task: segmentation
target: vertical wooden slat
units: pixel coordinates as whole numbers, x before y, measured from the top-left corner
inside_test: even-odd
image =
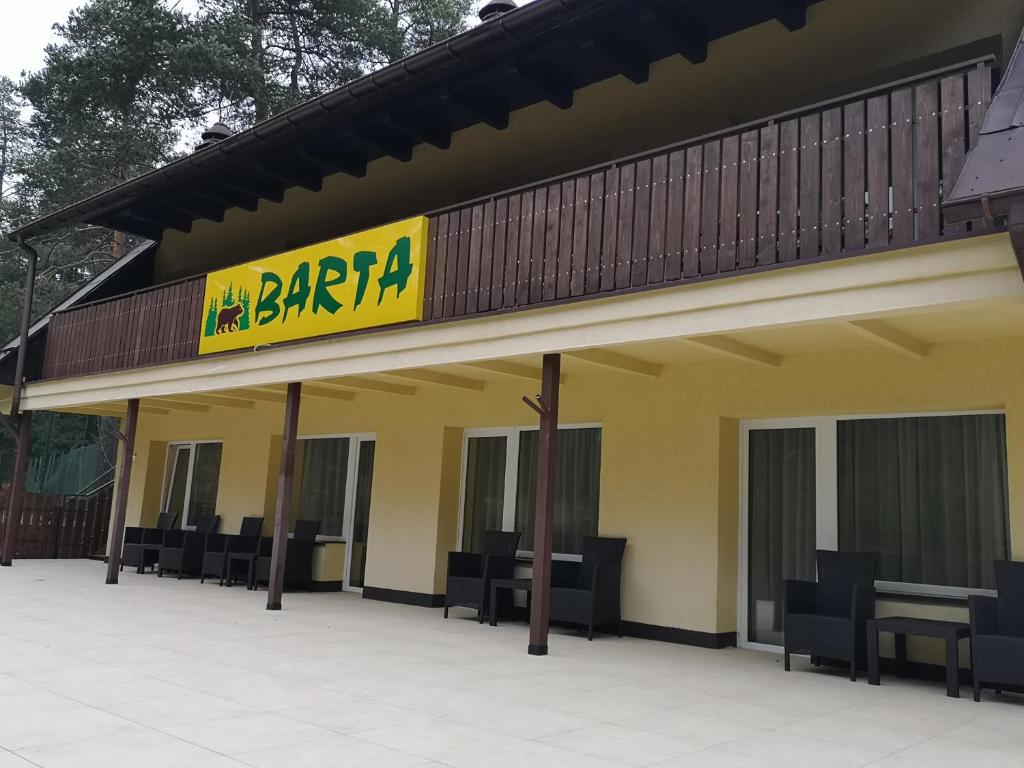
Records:
[[[423,318],[430,319],[433,315],[434,280],[436,273],[437,232],[439,217],[433,216],[428,219],[428,233],[425,272],[425,284]]]
[[[542,187],[534,191],[532,234],[532,242],[529,248],[529,259],[528,304],[538,303],[542,300],[547,213],[548,188]]]
[[[576,180],[564,180],[561,185],[561,212],[559,218],[559,246],[557,260],[557,281],[556,298],[562,298],[570,296],[573,277],[573,243],[576,184]]]
[[[519,231],[515,302],[515,306],[524,306],[528,304],[530,299],[530,253],[533,242],[533,231],[535,222],[534,207],[537,201],[533,190],[521,194]]]
[[[686,169],[683,222],[682,249],[682,274],[684,278],[697,276],[699,271],[701,209],[701,182],[703,159],[702,146],[694,146],[686,149]]]
[[[786,262],[797,259],[799,180],[799,122],[796,118],[782,122],[780,126],[779,145],[779,261]]]
[[[893,92],[890,96],[890,137],[892,172],[892,231],[891,240],[894,245],[908,244],[914,237],[913,104],[911,88],[903,88]]]
[[[775,263],[777,259],[778,217],[778,124],[771,123],[760,130],[759,176],[758,193],[758,238],[757,261],[759,265]]]
[[[444,294],[443,317],[448,318],[455,315],[459,265],[459,255],[461,228],[461,211],[455,211],[450,214],[448,224],[448,237],[446,242],[447,252],[445,262]]]
[[[472,229],[473,209],[467,206],[459,211],[459,241],[457,255],[457,264],[455,290],[455,296],[453,316],[461,316],[466,314],[469,285],[469,272],[470,252]]]
[[[484,208],[483,204],[476,204],[472,209],[470,216],[470,231],[468,261],[468,272],[465,311],[468,314],[476,313],[478,309],[478,299],[480,292],[480,279],[482,268],[481,262],[483,234],[483,222]],[[489,274],[487,280],[489,285]]]
[[[547,201],[543,245],[543,261],[541,265],[541,276],[540,301],[549,301],[556,298],[559,275],[559,241],[562,211],[561,184],[551,184],[547,190]]]
[[[916,239],[928,239],[937,237],[939,233],[939,156],[938,84],[934,81],[917,85],[915,89],[915,140],[914,144],[915,164],[915,205],[917,214]]]
[[[631,251],[634,205],[636,168],[635,164],[627,164],[620,167],[619,180],[619,211],[614,286],[618,289],[625,288],[630,285],[631,263]]]
[[[667,200],[666,251],[664,278],[669,281],[678,280],[682,273],[682,243],[686,185],[686,156],[684,150],[680,149],[670,153],[669,160]]]
[[[494,240],[492,260],[490,308],[496,310],[502,307],[507,287],[508,279],[506,275],[508,226],[509,216],[509,198],[500,198],[495,202],[494,211]]]
[[[435,247],[435,264],[434,281],[432,293],[432,319],[443,317],[444,295],[444,283],[447,270],[447,246],[449,235],[449,221],[450,213],[442,213],[437,220],[437,239]]]
[[[739,268],[750,268],[756,265],[757,232],[759,131],[755,130],[743,132],[740,141],[739,195],[739,228],[737,250],[737,262]]]
[[[591,175],[590,180],[589,203],[589,218],[587,236],[586,271],[584,281],[586,294],[597,293],[601,289],[602,260],[602,235],[604,224],[605,188],[605,173],[601,171]]]
[[[888,96],[884,94],[869,98],[867,102],[867,177],[868,211],[867,237],[869,248],[883,248],[889,243],[889,129]]]
[[[821,148],[822,162],[821,195],[821,255],[826,256],[838,254],[842,247],[842,112],[839,107],[825,110],[822,114]]]
[[[588,228],[590,213],[591,180],[589,176],[583,176],[575,181],[575,200],[573,210],[572,241],[570,256],[570,274],[569,295],[574,296],[584,295],[586,288],[588,257]]]
[[[607,171],[604,189],[604,206],[601,259],[600,291],[614,290],[615,284],[616,256],[619,213],[620,168],[616,166]]]
[[[843,247],[845,251],[858,251],[864,249],[865,237],[864,217],[865,213],[865,125],[864,102],[858,101],[844,106],[844,129],[843,152],[844,174],[844,234]]]
[[[504,291],[503,306],[507,308],[515,306],[518,293],[518,272],[520,232],[522,221],[522,195],[513,195],[508,200],[508,213],[507,238],[504,279]],[[532,218],[532,208],[529,214]]]
[[[720,169],[721,147],[718,140],[704,143],[703,155],[701,226],[699,266],[700,274],[707,275],[713,274],[717,271],[720,205]]]
[[[651,207],[651,184],[652,162],[648,157],[637,162],[636,167],[633,225],[630,265],[630,285],[635,287],[647,284]]]
[[[942,153],[942,193],[944,197],[950,193],[963,165],[965,154],[966,117],[965,112],[965,83],[963,74],[955,74],[943,78],[940,85]],[[966,231],[966,223],[952,223],[943,221],[943,233],[948,234],[959,234]]]
[[[481,244],[479,274],[479,284],[476,310],[481,312],[491,310],[490,304],[494,250],[495,212],[495,201],[492,199],[485,202],[482,208]]]
[[[717,269],[719,273],[735,270],[737,253],[736,245],[738,218],[739,148],[739,136],[733,135],[722,139],[721,164],[721,199],[719,221],[720,228]]]
[[[818,254],[819,244],[821,204],[821,193],[820,113],[816,113],[800,118],[800,162],[799,247],[798,258],[803,259],[815,258]]]
[[[650,231],[647,253],[647,283],[658,284],[664,282],[665,264],[668,182],[668,155],[663,153],[653,157],[651,174]]]

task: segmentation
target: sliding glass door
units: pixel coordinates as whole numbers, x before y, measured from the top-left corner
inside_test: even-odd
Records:
[[[165,482],[163,511],[176,514],[176,524],[185,527],[195,526],[201,517],[216,514],[216,507],[222,451],[222,444],[218,442],[192,442],[188,443],[177,443],[169,445]]]

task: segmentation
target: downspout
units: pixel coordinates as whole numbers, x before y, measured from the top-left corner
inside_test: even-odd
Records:
[[[17,240],[20,248],[26,253],[28,260],[19,339],[15,370],[15,376],[13,384],[10,416],[14,420],[20,413],[20,404],[23,388],[24,376],[28,347],[28,336],[31,318],[35,278],[38,255],[34,248],[28,245],[20,235]]]

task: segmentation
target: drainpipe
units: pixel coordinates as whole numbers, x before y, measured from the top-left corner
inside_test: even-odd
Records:
[[[24,241],[24,237],[18,236],[18,245],[26,253],[28,260],[20,330],[19,342],[12,393],[11,410],[10,415],[12,419],[17,418],[20,412],[20,404],[23,388],[24,372],[27,355],[28,337],[32,308],[35,278],[38,255],[36,251]]]

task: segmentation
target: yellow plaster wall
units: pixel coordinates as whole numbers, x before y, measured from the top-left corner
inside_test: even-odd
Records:
[[[1019,384],[1024,367],[1024,337],[936,345],[926,359],[914,360],[877,347],[792,357],[776,370],[727,361],[667,366],[656,380],[616,373],[569,374],[561,392],[562,423],[600,422],[603,426],[600,533],[629,538],[624,568],[623,603],[627,620],[711,632],[733,631],[736,626],[739,420],[829,414],[888,413],[1002,408],[1006,409],[1013,556],[1024,559],[1024,392]],[[457,496],[462,429],[474,427],[528,425],[534,417],[519,400],[530,384],[492,382],[482,393],[421,386],[414,398],[360,392],[352,403],[305,397],[300,418],[300,434],[376,433],[377,445],[365,583],[371,586],[427,593],[442,591],[445,552],[456,543],[452,523],[458,517]],[[150,458],[136,463],[130,495],[129,521],[138,519],[141,508],[153,505],[152,483],[142,483],[149,465],[161,467],[158,445],[177,439],[224,439],[224,459],[218,505],[227,531],[236,529],[240,517],[265,507],[272,435],[279,433],[283,406],[260,403],[251,413],[215,409],[208,413],[141,417],[138,454]]]

